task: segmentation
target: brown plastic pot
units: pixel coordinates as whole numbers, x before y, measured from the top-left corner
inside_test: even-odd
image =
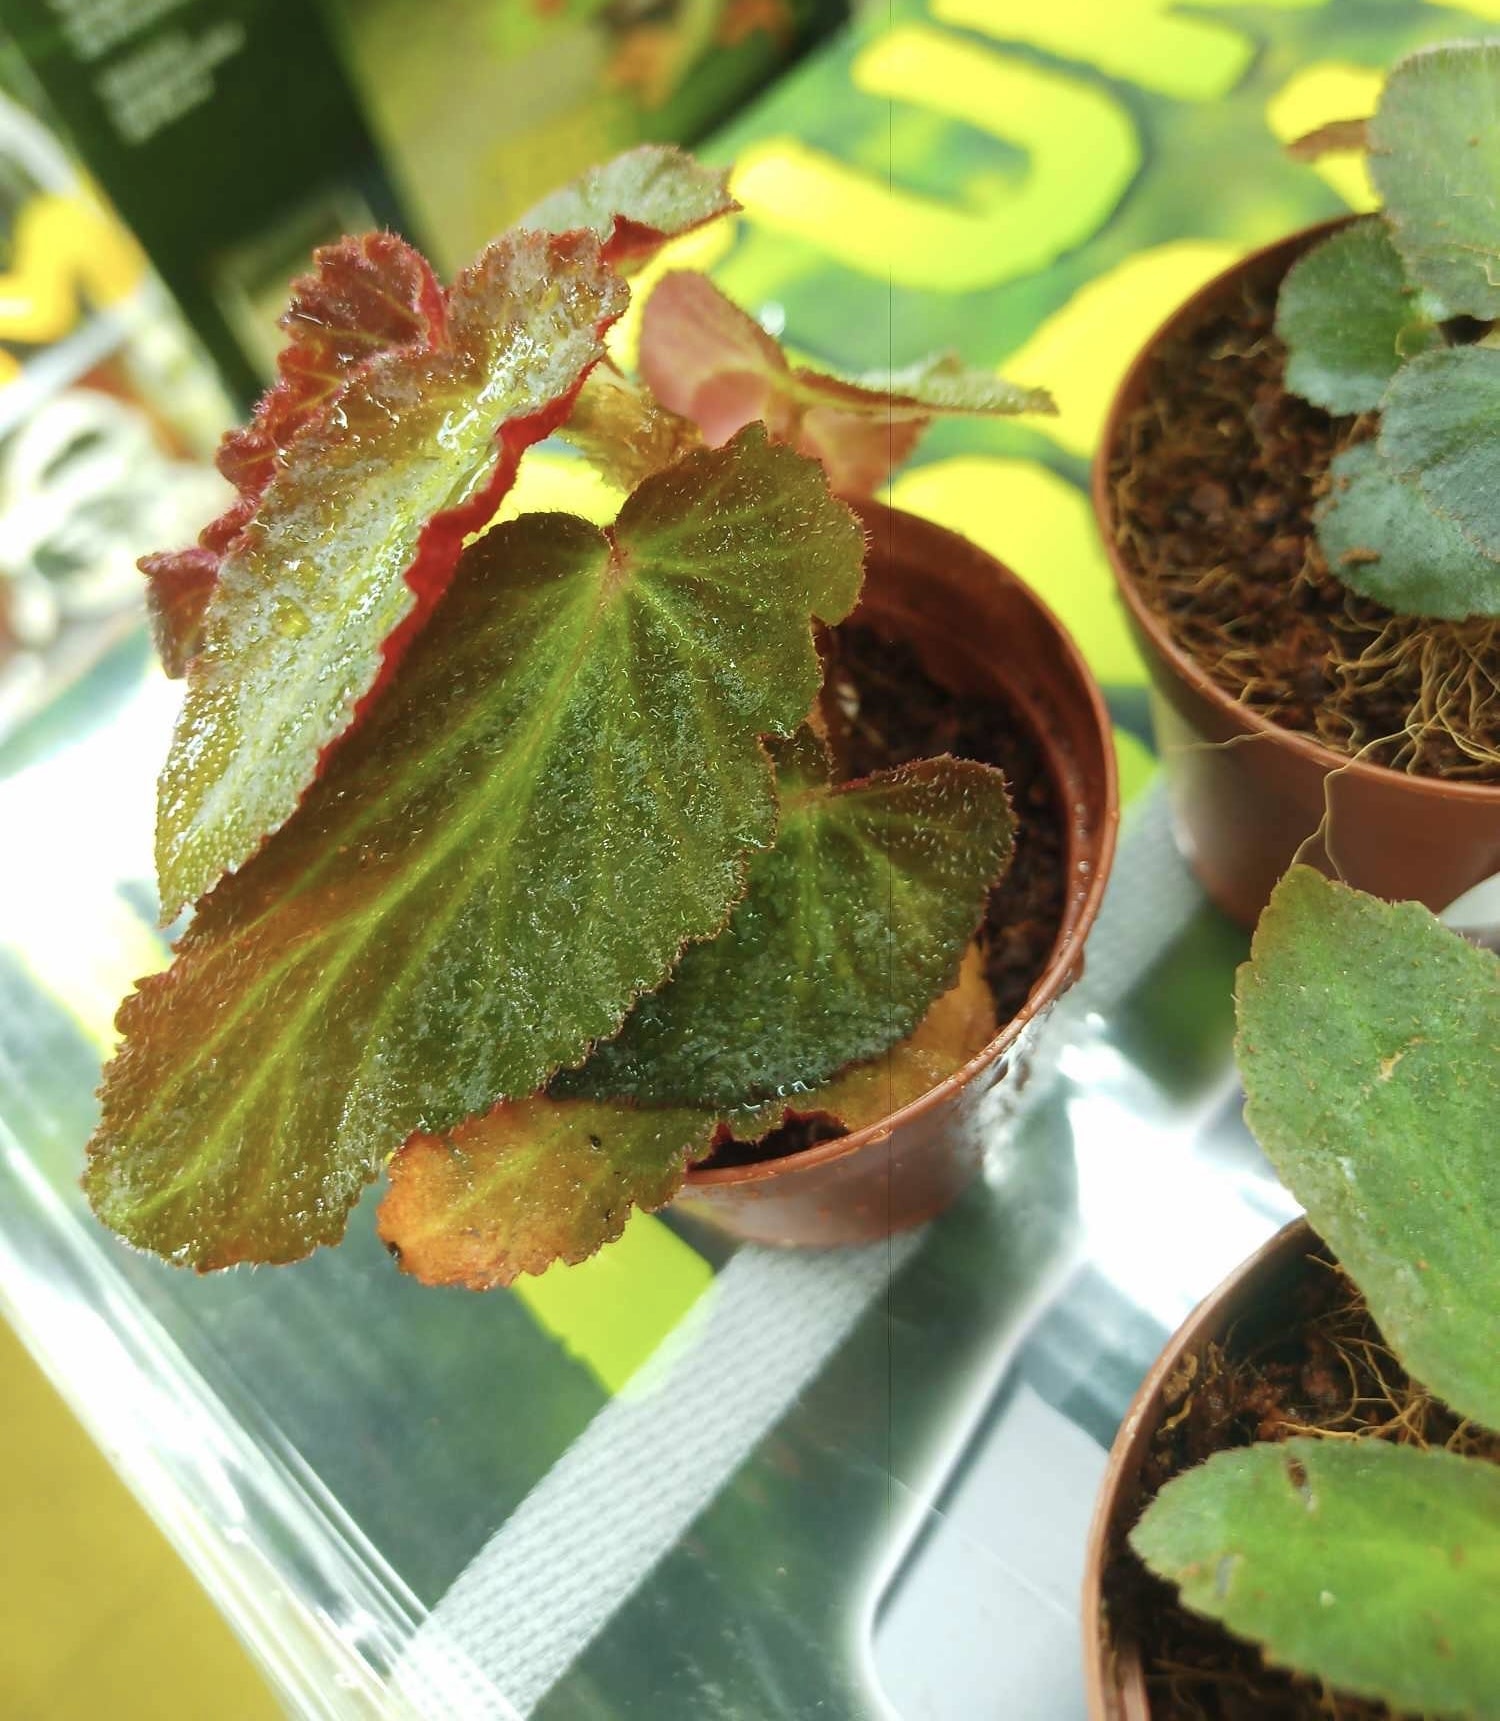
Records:
[[[1339,224],[1327,222],[1246,257],[1188,299],[1148,341],[1127,373],[1112,404],[1093,471],[1093,505],[1130,624],[1150,673],[1152,712],[1178,846],[1212,900],[1240,924],[1253,925],[1279,877],[1296,857],[1387,900],[1416,899],[1436,912],[1500,869],[1500,786],[1415,776],[1338,754],[1310,737],[1284,729],[1237,702],[1170,638],[1160,618],[1149,609],[1117,542],[1113,491],[1109,476],[1125,420],[1148,398],[1149,373],[1159,347],[1218,310],[1257,271],[1278,280],[1301,252]],[[1319,827],[1331,833],[1326,847]]]
[[[981,1168],[986,1133],[1022,1079],[1032,1039],[1051,1006],[1082,973],[1084,940],[1097,912],[1114,852],[1118,799],[1111,726],[1101,695],[1077,648],[1050,610],[1011,572],[965,539],[917,517],[871,503],[859,507],[870,541],[864,594],[853,619],[913,645],[927,673],[956,696],[1003,698],[1029,722],[1069,819],[1064,857],[1069,884],[1061,927],[1048,961],[1020,1013],[954,1075],[877,1124],[797,1153],[757,1164],[691,1171],[677,1205],[745,1239],[774,1244],[829,1245],[873,1241],[931,1218],[955,1201]]]
[[[1304,1256],[1320,1245],[1304,1219],[1287,1225],[1224,1280],[1195,1310],[1175,1333],[1141,1385],[1122,1422],[1112,1448],[1090,1528],[1082,1600],[1082,1626],[1086,1698],[1090,1721],[1150,1721],[1152,1710],[1138,1644],[1112,1635],[1103,1601],[1103,1578],[1143,1507],[1139,1491],[1139,1475],[1166,1410],[1163,1388],[1188,1357],[1201,1356],[1210,1343],[1222,1343],[1231,1329],[1258,1305],[1276,1297],[1299,1269]]]

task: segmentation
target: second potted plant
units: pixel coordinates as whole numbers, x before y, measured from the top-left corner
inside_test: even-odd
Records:
[[[645,308],[641,385],[606,361],[602,337],[628,301],[627,271],[668,238],[732,208],[722,180],[667,150],[643,148],[549,200],[444,289],[415,251],[386,234],[342,242],[295,291],[277,383],[219,459],[239,497],[193,548],[146,561],[164,661],[187,676],[186,701],[159,789],[158,860],[164,914],[195,908],[170,968],[126,1000],[85,1181],[96,1211],[128,1240],[196,1269],[293,1260],[340,1236],[363,1185],[388,1172],[379,1230],[403,1268],[430,1282],[486,1286],[588,1254],[696,1175],[693,1195],[739,1229],[788,1241],[870,1236],[935,1212],[978,1168],[977,1134],[962,1093],[994,1084],[1020,1030],[1071,978],[1108,869],[1116,808],[1107,723],[1081,663],[1042,606],[961,542],[864,504],[863,524],[831,490],[868,491],[934,413],[1042,409],[1045,398],[939,358],[900,376],[846,380],[796,368],[714,289],[671,275]],[[491,524],[528,446],[559,431],[630,492],[608,529],[555,512]]]
[[[1394,68],[1369,124],[1337,128],[1336,143],[1358,133],[1385,204],[1382,213],[1298,235],[1247,259],[1196,295],[1162,327],[1125,377],[1095,467],[1095,507],[1129,615],[1153,676],[1153,704],[1179,837],[1210,896],[1250,925],[1284,868],[1299,854],[1384,897],[1419,899],[1437,910],[1500,867],[1500,536],[1491,501],[1500,452],[1493,398],[1500,366],[1492,332],[1500,307],[1491,260],[1500,252],[1500,220],[1486,191],[1500,88],[1500,45],[1460,44],[1415,54]]]

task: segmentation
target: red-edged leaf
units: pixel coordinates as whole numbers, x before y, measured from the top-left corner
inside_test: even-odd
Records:
[[[245,860],[289,817],[318,770],[321,757],[392,668],[450,580],[465,539],[491,521],[526,449],[558,426],[602,350],[602,333],[625,306],[627,291],[590,234],[512,233],[492,244],[451,289],[440,345],[385,352],[358,368],[334,403],[293,439],[248,528],[227,552],[160,789],[156,851],[164,911],[168,918]]]
[[[121,1049],[107,1071],[86,1185],[98,1213],[133,1243],[201,1267],[293,1259],[337,1238],[360,1187],[411,1133],[447,1131],[508,1097],[521,1099],[617,1029],[636,996],[664,981],[686,943],[716,934],[744,889],[749,853],[775,841],[778,799],[763,736],[794,731],[815,699],[821,674],[811,620],[840,620],[858,596],[864,541],[854,517],[830,496],[822,470],[751,428],[725,450],[700,450],[639,486],[608,533],[565,513],[532,513],[490,530],[465,552],[458,575],[386,693],[337,750],[291,820],[198,908],[169,971],[147,980],[120,1010]]]
[[[168,674],[180,677],[201,646],[203,619],[225,551],[251,519],[285,449],[358,368],[381,353],[409,346],[431,346],[443,327],[443,292],[425,259],[397,236],[379,232],[343,239],[314,252],[314,271],[292,283],[290,306],[279,322],[289,341],[277,360],[277,380],[261,399],[249,425],[225,433],[215,463],[238,493],[235,502],[201,532],[197,546],[143,557],[140,565],[148,580],[148,606],[159,651]]]
[[[871,494],[909,454],[931,418],[941,415],[1000,416],[1056,410],[1045,391],[1018,387],[988,372],[967,369],[954,355],[937,355],[901,370],[849,379],[790,365],[776,342],[704,276],[687,270],[666,274],[644,306],[638,359],[643,377],[660,404],[697,424],[709,445],[718,445],[750,421],[764,421],[772,435],[823,461],[835,491],[849,495]]]
[[[575,181],[544,198],[521,218],[517,226],[556,233],[585,229],[599,236],[609,261],[637,265],[644,262],[665,243],[741,207],[727,190],[728,170],[706,168],[673,146],[645,143],[602,166],[589,169]]]
[[[460,1285],[477,1291],[508,1284],[519,1274],[541,1272],[557,1261],[577,1263],[620,1235],[633,1207],[649,1211],[664,1205],[681,1185],[689,1162],[705,1151],[716,1124],[712,1115],[693,1110],[633,1110],[613,1104],[533,1099],[505,1104],[443,1138],[420,1134],[405,1144],[390,1163],[390,1185],[378,1210],[378,1231],[402,1269],[429,1285]]]

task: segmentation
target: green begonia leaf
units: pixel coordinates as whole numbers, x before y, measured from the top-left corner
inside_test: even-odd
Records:
[[[741,208],[727,190],[728,171],[704,166],[670,145],[642,144],[602,166],[589,169],[575,181],[544,198],[521,218],[518,227],[558,233],[581,229],[595,232],[612,262],[642,262],[669,240]]]
[[[782,822],[775,849],[751,859],[748,891],[718,938],[687,952],[663,990],[640,1000],[617,1039],[596,1048],[583,1069],[560,1076],[554,1090],[560,1095],[626,1098],[651,1104],[752,1105],[807,1091],[852,1062],[871,1058],[913,1031],[935,998],[952,985],[992,885],[1009,864],[1014,823],[1000,773],[982,764],[945,757],[910,764],[856,783],[833,787],[821,746],[806,730],[779,764]]]
[[[1257,927],[1250,961],[1239,974],[1237,1054],[1247,1096],[1246,1119],[1277,1170],[1363,1293],[1376,1322],[1408,1371],[1461,1414],[1500,1430],[1500,1347],[1496,1343],[1500,1288],[1496,1225],[1500,1210],[1500,961],[1450,932],[1417,903],[1389,905],[1297,866],[1279,883]]]
[[[352,375],[331,407],[293,440],[246,529],[228,548],[207,610],[202,648],[189,669],[187,695],[160,787],[157,856],[164,915],[169,918],[246,859],[292,814],[328,747],[347,729],[384,669],[388,673],[451,577],[465,538],[492,519],[526,447],[554,429],[602,348],[602,332],[624,307],[628,290],[604,262],[594,236],[524,234],[495,241],[447,295],[432,341],[379,354]]]
[[[1187,1607],[1262,1645],[1269,1659],[1344,1690],[1425,1715],[1494,1721],[1500,1714],[1500,1633],[1495,1630],[1495,1599],[1500,1593],[1500,1468],[1487,1462],[1375,1441],[1299,1439],[1222,1452],[1167,1484],[1131,1535],[1131,1544],[1155,1573],[1177,1584]]]
[[[201,906],[168,973],[146,981],[122,1009],[123,1047],[109,1070],[86,1183],[99,1214],[132,1241],[196,1266],[292,1259],[341,1234],[347,1208],[387,1153],[416,1131],[439,1131],[537,1087],[618,1027],[635,996],[662,983],[685,941],[713,935],[744,888],[746,852],[775,840],[774,775],[760,736],[796,731],[820,684],[810,618],[836,622],[853,606],[861,574],[863,535],[815,466],[751,430],[724,451],[700,451],[640,486],[608,533],[564,514],[530,515],[495,529],[465,552],[459,575],[385,695],[334,756],[295,817]]]
[[[1452,522],[1435,513],[1417,485],[1390,472],[1375,443],[1365,442],[1344,450],[1331,462],[1331,488],[1317,515],[1318,538],[1332,572],[1349,588],[1403,615],[1461,619],[1471,615],[1500,613],[1500,565],[1481,554]]]
[[[1451,312],[1488,320],[1500,315],[1500,152],[1496,148],[1496,121],[1500,111],[1500,42],[1451,44],[1422,50],[1403,60],[1390,74],[1369,127],[1370,171],[1410,277],[1436,294]]]
[[[1278,297],[1276,330],[1288,349],[1286,388],[1336,415],[1375,410],[1387,384],[1405,357],[1443,338],[1434,326],[1419,321],[1415,293],[1382,220],[1370,217],[1339,230],[1297,260],[1286,276]]]
[[[1418,484],[1432,509],[1452,522],[1479,551],[1500,561],[1500,350],[1481,346],[1463,346],[1427,353],[1405,365],[1390,386],[1385,399],[1380,432],[1381,455],[1396,473]]]
[[[428,1284],[460,1285],[478,1291],[510,1283],[517,1275],[540,1273],[555,1262],[577,1263],[620,1235],[634,1206],[650,1211],[664,1205],[681,1186],[689,1161],[705,1152],[717,1121],[703,1110],[638,1110],[614,1104],[536,1098],[507,1103],[442,1138],[421,1134],[405,1144],[390,1165],[390,1185],[379,1209],[378,1230],[403,1270]]]

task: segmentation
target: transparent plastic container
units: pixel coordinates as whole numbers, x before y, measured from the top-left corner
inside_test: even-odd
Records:
[[[986,1179],[926,1231],[871,1248],[821,1252],[737,1247],[673,1214],[641,1219],[596,1262],[488,1296],[422,1289],[392,1270],[362,1206],[345,1244],[295,1267],[197,1278],[128,1251],[90,1218],[76,1185],[114,1002],[136,974],[162,961],[149,879],[151,786],[177,699],[138,638],[20,753],[0,757],[5,890],[0,906],[0,1294],[8,1317],[243,1637],[292,1713],[313,1717],[803,1717],[1069,1721],[1082,1715],[1076,1599],[1092,1493],[1120,1412],[1168,1330],[1226,1270],[1296,1211],[1243,1128],[1230,1056],[1232,972],[1246,939],[1202,900],[1174,853],[1155,793],[1133,807],[1083,982],[1059,1006],[1019,1119],[992,1144]]]

